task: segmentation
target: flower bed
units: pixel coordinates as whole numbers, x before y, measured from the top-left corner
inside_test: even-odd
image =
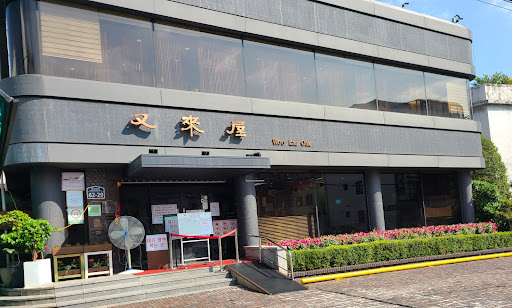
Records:
[[[292,251],[293,263],[294,270],[298,271],[302,271],[344,266],[403,259],[459,253],[499,248],[512,247],[512,232],[497,232],[492,234],[481,234],[459,235],[444,236],[418,239],[394,240],[388,240],[357,244],[348,245],[332,246],[326,248],[297,250]]]
[[[277,243],[286,247],[290,250],[298,250],[324,248],[330,246],[346,245],[364,243],[368,243],[377,241],[388,240],[419,239],[439,237],[454,235],[483,234],[490,234],[497,231],[497,225],[490,222],[488,223],[476,223],[449,225],[421,227],[404,229],[398,229],[382,231],[375,231],[364,233],[365,232],[350,234],[328,235],[317,238],[308,237],[300,240],[287,240]]]

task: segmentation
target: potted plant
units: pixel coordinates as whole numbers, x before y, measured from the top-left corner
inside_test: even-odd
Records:
[[[38,254],[44,250],[46,241],[50,238],[51,234],[57,229],[50,225],[48,221],[41,219],[32,219],[26,214],[20,211],[11,211],[6,214],[8,220],[14,218],[15,222],[13,223],[11,232],[0,235],[2,242],[15,248],[21,253],[29,253],[32,257],[32,262],[23,262],[24,280],[25,287],[29,287],[41,285],[52,282],[51,273],[51,264],[50,259],[44,259],[38,260]]]
[[[0,268],[0,276],[4,287],[13,288],[19,288],[23,287],[23,264],[20,260],[20,252],[24,250],[24,247],[20,245],[9,243],[5,237],[0,236],[0,245],[2,251],[8,254],[10,262],[2,259],[1,261],[6,265]],[[12,231],[13,227],[17,228],[22,226],[24,222],[31,218],[28,215],[22,212],[14,211],[4,215],[0,215],[0,221],[1,229],[4,230]]]
[[[60,276],[64,276],[75,275],[80,274],[81,271],[80,266],[80,261],[75,258],[70,261],[64,262],[66,261],[60,260],[57,261],[58,271],[58,275]]]
[[[88,270],[90,273],[97,272],[109,271],[109,258],[107,254],[106,256],[100,257],[91,258],[87,260],[88,264]]]

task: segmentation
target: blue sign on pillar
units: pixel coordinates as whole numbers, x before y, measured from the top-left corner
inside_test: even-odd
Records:
[[[97,186],[93,186],[91,187],[87,187],[86,191],[87,197],[87,199],[92,200],[96,200],[105,199],[105,188],[103,187]]]

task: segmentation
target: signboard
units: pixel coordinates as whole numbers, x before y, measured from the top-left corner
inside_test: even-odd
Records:
[[[98,200],[105,199],[105,189],[104,187],[96,186],[90,186],[92,187],[88,187],[86,190],[87,199],[92,200]]]
[[[178,227],[181,235],[209,235],[213,233],[212,221],[212,217],[210,212],[204,212],[200,213],[177,213],[178,221]]]
[[[96,217],[90,217],[88,218],[89,226],[89,231],[100,231],[100,235],[102,230],[106,230],[105,220],[103,216],[98,216]]]
[[[220,216],[220,207],[219,202],[211,202],[210,205],[210,211],[212,216]]]
[[[237,228],[237,220],[235,219],[230,219],[226,220],[217,220],[213,221],[213,235],[216,236],[221,236],[230,232]]]
[[[164,215],[177,214],[177,204],[163,204],[161,205],[151,205],[152,217],[152,224],[163,224],[163,217]]]
[[[83,202],[83,191],[66,191],[66,203],[68,207],[83,207],[84,203]]]
[[[88,216],[101,216],[101,204],[90,204],[88,208]]]
[[[71,224],[83,224],[84,222],[84,218],[83,214],[81,217],[81,215],[83,211],[83,207],[69,207],[67,208],[68,220],[68,225]]]
[[[85,189],[85,180],[84,173],[82,172],[62,172],[62,191],[84,191]]]
[[[168,250],[168,246],[167,235],[165,234],[158,234],[154,235],[147,235],[146,238],[146,248],[147,252],[154,251]]]
[[[176,214],[172,214],[174,215],[164,215],[164,223],[165,231],[166,233],[179,234],[178,218]],[[172,240],[178,239],[181,237],[174,236],[173,235]]]

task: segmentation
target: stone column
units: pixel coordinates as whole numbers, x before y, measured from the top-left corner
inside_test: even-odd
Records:
[[[238,229],[240,253],[244,250],[243,246],[255,246],[259,245],[259,239],[248,235],[259,235],[256,197],[255,186],[253,181],[253,176],[250,175],[246,176],[240,176],[235,179],[236,194],[237,200],[236,205]]]
[[[459,170],[458,173],[459,193],[460,197],[462,220],[462,222],[465,223],[475,222],[474,204],[473,203],[471,176],[469,170]]]
[[[365,173],[365,178],[367,190],[370,227],[371,231],[374,229],[384,231],[385,229],[385,223],[383,203],[382,196],[382,191],[380,178],[380,174],[378,170],[367,170]]]
[[[61,181],[61,169],[49,167],[33,167],[30,171],[30,177],[31,193],[33,217],[45,219],[54,227],[61,228],[65,226],[66,222],[66,206],[62,196]],[[44,254],[50,253],[52,248],[57,245],[62,245],[67,237],[67,230],[63,230],[54,233],[47,243],[48,248]]]

